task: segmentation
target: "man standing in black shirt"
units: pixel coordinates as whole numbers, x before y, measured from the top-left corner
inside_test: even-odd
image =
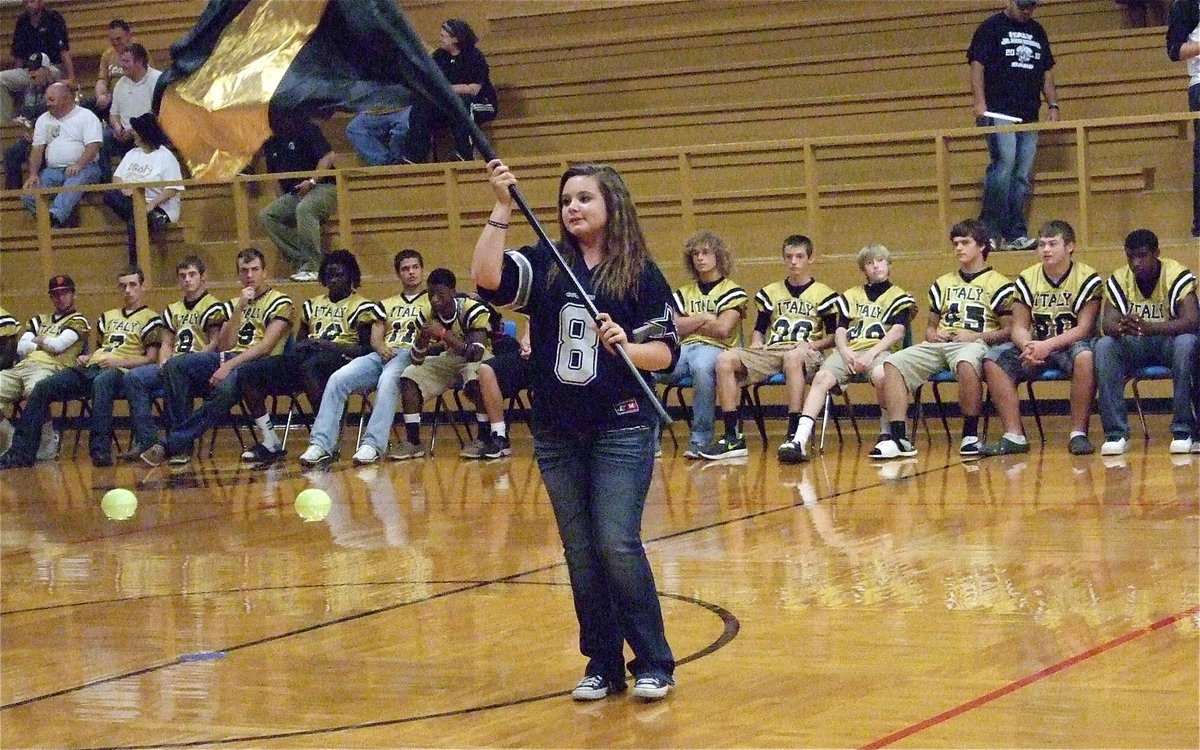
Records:
[[[335,180],[331,177],[310,177],[306,179],[288,178],[279,180],[281,195],[259,212],[259,219],[270,237],[297,269],[289,278],[300,283],[317,281],[317,270],[322,258],[321,223],[336,210],[337,198]],[[283,127],[262,146],[269,172],[293,172],[331,169],[334,165],[334,153],[319,127],[309,120]]]
[[[1194,0],[1175,0],[1171,9],[1166,41],[1168,55],[1172,61],[1187,63],[1189,110],[1195,112],[1200,110],[1200,4]],[[1193,204],[1192,237],[1200,237],[1200,120],[1193,120],[1196,137],[1193,146]]]
[[[54,78],[74,87],[75,72],[69,46],[68,30],[62,15],[56,11],[45,8],[45,0],[23,0],[24,12],[18,16],[12,36],[11,61],[7,69],[0,73],[0,123],[12,119],[14,112],[14,97],[19,96],[30,84],[30,77],[25,64],[33,54],[44,53],[49,58]]]
[[[1058,122],[1060,115],[1052,69],[1055,63],[1044,28],[1032,18],[1038,0],[1008,0],[1005,10],[988,18],[976,29],[967,53],[969,61],[974,113],[977,126],[994,126],[1038,122],[1041,94],[1048,103],[1048,120]],[[1002,249],[1032,249],[1037,243],[1028,236],[1025,206],[1029,193],[1038,137],[1037,130],[988,134],[988,147],[991,160],[984,177],[981,220],[1005,240]]]

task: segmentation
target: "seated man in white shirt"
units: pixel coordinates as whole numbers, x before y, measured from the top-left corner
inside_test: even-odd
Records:
[[[132,42],[119,54],[118,59],[125,73],[114,85],[108,119],[108,126],[105,131],[104,147],[107,152],[102,159],[102,167],[105,171],[105,181],[110,175],[111,159],[122,156],[134,146],[132,119],[152,111],[153,92],[162,72],[149,66],[149,56],[145,47],[138,42]]]
[[[61,81],[48,86],[46,93],[47,111],[37,118],[34,128],[33,143],[24,190],[98,183],[101,177],[98,155],[102,140],[101,123],[94,113],[75,104],[73,91]],[[55,195],[50,207],[51,226],[62,227],[69,223],[82,194],[74,191],[67,191]],[[33,195],[22,196],[22,203],[31,213],[36,213],[36,203]]]

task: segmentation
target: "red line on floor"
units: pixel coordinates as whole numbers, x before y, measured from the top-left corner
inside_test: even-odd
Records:
[[[899,730],[862,746],[860,750],[870,750],[886,747],[910,736],[1009,694],[1017,690],[1140,637],[1170,625],[1186,617],[1193,617],[1200,611],[1200,607],[1193,607],[1184,611],[1159,620],[1145,627],[1131,631],[1109,641],[1012,682],[980,697],[959,705],[944,712]]]

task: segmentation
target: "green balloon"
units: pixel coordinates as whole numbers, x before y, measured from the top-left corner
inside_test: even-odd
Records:
[[[101,500],[101,508],[106,517],[113,520],[125,520],[133,516],[137,507],[137,499],[134,493],[127,489],[115,488],[105,493]]]
[[[294,503],[296,514],[306,522],[321,521],[328,515],[332,504],[331,498],[325,491],[315,488],[309,488],[299,492]]]

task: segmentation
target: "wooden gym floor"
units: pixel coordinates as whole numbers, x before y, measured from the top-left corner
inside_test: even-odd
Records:
[[[645,515],[645,537],[678,665],[678,688],[663,702],[643,705],[625,695],[590,704],[572,703],[567,693],[582,672],[570,595],[552,515],[531,460],[528,432],[518,424],[511,460],[463,463],[446,429],[435,458],[356,469],[344,460],[329,470],[302,471],[294,461],[305,436],[293,434],[292,462],[258,470],[238,469],[234,445],[180,470],[129,465],[103,470],[71,458],[0,474],[0,679],[0,744],[4,747],[753,747],[1194,748],[1199,746],[1197,533],[1200,455],[1166,455],[1166,416],[1157,416],[1148,447],[1137,440],[1127,459],[1067,456],[1064,418],[1050,418],[1049,446],[1024,457],[963,462],[942,436],[920,437],[918,458],[873,466],[852,438],[804,466],[780,466],[753,435],[749,458],[708,464],[685,461],[666,436]],[[305,522],[292,501],[306,487],[325,488],[334,502],[324,521]],[[137,512],[123,522],[106,518],[98,500],[113,486],[136,492]]]

